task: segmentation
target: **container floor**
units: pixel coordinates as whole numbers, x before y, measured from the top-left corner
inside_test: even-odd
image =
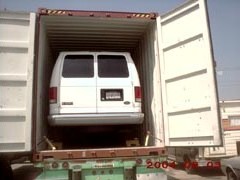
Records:
[[[138,137],[140,125],[128,125],[122,126],[91,126],[71,127],[49,127],[49,133],[48,137],[57,147],[58,145],[57,149],[74,149],[97,148],[105,148],[118,147],[135,146],[140,146],[140,137]],[[139,145],[138,144],[133,142],[139,142]]]

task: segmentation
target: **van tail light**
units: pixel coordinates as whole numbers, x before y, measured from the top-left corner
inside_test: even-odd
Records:
[[[136,86],[135,89],[135,101],[137,102],[141,102],[142,97],[141,88],[142,87]]]
[[[50,104],[57,103],[57,87],[50,87],[49,92],[49,100]]]

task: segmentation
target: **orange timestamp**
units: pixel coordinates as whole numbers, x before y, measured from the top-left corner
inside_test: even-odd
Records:
[[[199,163],[196,161],[187,161],[182,164],[183,168],[188,169],[196,169],[200,167],[206,167],[210,169],[217,169],[221,168],[221,164],[220,161],[207,161],[205,165],[206,166],[199,166]],[[175,161],[167,162],[169,161],[165,161],[159,162],[161,161],[155,161],[147,160],[146,163],[147,168],[161,168],[165,169],[170,167],[171,168],[176,168],[177,164]]]

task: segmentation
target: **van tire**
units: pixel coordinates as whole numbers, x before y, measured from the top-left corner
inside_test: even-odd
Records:
[[[13,172],[10,164],[7,159],[6,159],[2,157],[0,157],[0,180],[11,180],[15,179],[13,177]]]

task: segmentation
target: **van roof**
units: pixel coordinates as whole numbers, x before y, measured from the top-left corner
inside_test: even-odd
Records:
[[[59,53],[62,54],[77,54],[81,53],[82,54],[89,53],[93,53],[108,54],[131,54],[128,52],[118,52],[104,51],[63,51]]]

